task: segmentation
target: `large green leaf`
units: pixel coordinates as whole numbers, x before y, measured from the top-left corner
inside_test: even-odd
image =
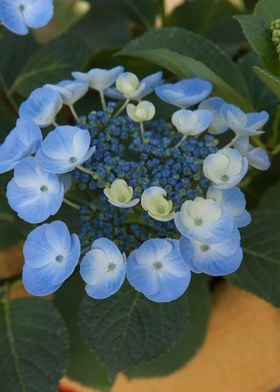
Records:
[[[89,49],[83,42],[81,39],[75,36],[68,35],[58,39],[42,47],[31,56],[20,71],[10,89],[10,93],[17,92],[25,96],[31,92],[34,88],[39,87],[46,83],[55,83],[61,80],[69,78],[71,71],[82,66],[85,62],[89,53]]]
[[[143,377],[162,376],[173,372],[184,365],[188,361],[192,358],[202,345],[205,337],[206,332],[211,309],[211,298],[208,281],[204,276],[199,276],[193,275],[191,284],[186,295],[186,300],[189,304],[189,315],[184,328],[184,332],[181,339],[179,341],[171,350],[162,355],[157,359],[146,363],[137,367],[126,374],[130,377]]]
[[[236,66],[217,46],[210,41],[200,36],[183,29],[173,28],[168,28],[162,30],[149,32],[145,34],[140,38],[134,40],[124,47],[118,54],[121,55],[141,58],[155,63],[169,70],[182,78],[191,77],[195,76],[207,79],[212,82],[215,93],[247,110],[252,110],[252,106],[247,98],[248,94],[248,90],[241,73]]]
[[[240,93],[247,96],[248,92],[246,84],[241,74],[236,66],[226,54],[215,44],[199,35],[184,29],[178,28],[167,28],[160,30],[153,30],[132,41],[121,50],[118,54],[140,57],[142,53],[149,52],[151,55],[151,61],[156,61],[156,57],[152,56],[153,50],[165,49],[197,61],[203,63],[205,67],[214,73],[227,84],[235,89]]]
[[[255,7],[254,14],[261,17],[265,18],[268,22],[270,22],[280,17],[280,13],[279,0],[259,0]]]
[[[260,61],[255,53],[252,51],[239,58],[238,65],[247,83],[252,101],[256,110],[259,111],[266,109],[269,113],[274,113],[277,106],[278,100],[270,89],[264,85],[264,84],[257,76],[255,72],[252,73],[253,67],[258,67],[261,65]]]
[[[62,318],[52,304],[43,300],[30,298],[11,300],[6,297],[0,308],[0,388],[1,392],[33,392],[37,391],[44,392],[56,391],[59,380],[63,375],[65,367],[67,343],[66,332]]]
[[[110,384],[107,378],[105,368],[100,359],[96,355],[85,343],[81,335],[78,323],[78,311],[80,303],[83,297],[84,289],[84,284],[81,279],[77,274],[74,274],[55,295],[55,303],[62,315],[65,321],[69,335],[70,345],[66,372],[67,376],[86,385],[91,386],[99,390],[105,391],[109,390]]]
[[[93,348],[105,363],[109,377],[113,378],[116,373],[133,367],[141,363],[158,357],[165,352],[171,349],[176,344],[183,334],[186,321],[189,316],[189,303],[186,295],[171,303],[164,304],[160,304],[147,300],[144,296],[133,289],[127,284],[123,289],[109,299],[99,301],[85,298],[81,306],[80,320],[82,333],[90,347]]]
[[[280,77],[278,77],[267,71],[259,67],[254,67],[254,71],[256,74],[271,91],[280,99]]]
[[[258,208],[267,209],[272,209],[279,210],[280,212],[280,202],[279,204],[280,197],[280,181],[277,182],[277,183],[272,186],[266,191],[261,200],[258,206]]]
[[[244,259],[241,266],[237,272],[228,276],[229,281],[241,288],[251,292],[270,302],[274,305],[280,307],[280,287],[279,283],[280,277],[280,233],[279,228],[280,216],[280,212],[276,210],[260,210],[253,214],[253,221],[249,226],[242,230],[242,246],[244,253]]]

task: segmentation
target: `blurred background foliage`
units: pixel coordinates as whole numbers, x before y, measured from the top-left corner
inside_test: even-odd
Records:
[[[17,118],[18,106],[34,88],[68,78],[74,70],[87,70],[93,67],[109,67],[120,64],[141,77],[159,69],[164,69],[166,79],[171,81],[185,77],[196,76],[208,79],[213,83],[215,93],[249,111],[268,110],[271,116],[264,136],[255,138],[255,144],[267,149],[272,159],[272,168],[267,172],[259,172],[253,169],[241,185],[247,196],[249,210],[256,210],[254,223],[243,231],[245,260],[240,270],[228,278],[231,282],[262,297],[276,306],[280,306],[279,280],[280,276],[280,235],[279,231],[280,211],[280,112],[279,108],[280,88],[280,63],[271,40],[270,24],[273,19],[280,18],[280,0],[233,0],[188,0],[182,1],[142,0],[55,0],[55,17],[49,25],[24,37],[16,36],[3,28],[0,32],[0,143],[14,125]],[[53,305],[46,306],[42,300],[18,303],[10,300],[7,293],[3,312],[0,316],[0,330],[4,336],[14,333],[16,337],[26,333],[19,326],[11,330],[11,324],[1,324],[1,317],[23,317],[20,308],[37,311],[39,301],[43,313],[38,319],[34,328],[55,328],[61,363],[55,373],[47,361],[42,365],[46,379],[50,378],[54,384],[64,372],[67,344],[69,349],[66,374],[86,384],[108,391],[116,370],[126,371],[129,377],[163,375],[174,371],[194,355],[203,341],[211,308],[211,303],[207,279],[194,279],[185,302],[176,302],[177,311],[188,314],[184,327],[173,332],[180,342],[161,349],[166,352],[158,359],[150,361],[154,353],[144,352],[140,344],[133,349],[139,350],[138,367],[127,370],[127,362],[136,360],[131,355],[131,346],[136,343],[130,338],[125,343],[120,354],[123,362],[116,365],[102,348],[102,341],[98,341],[99,330],[82,331],[91,347],[85,344],[78,324],[73,322],[82,312],[81,325],[91,324],[92,315],[87,306],[92,306],[92,313],[97,308],[99,317],[107,317],[106,305],[83,301],[82,310],[78,310],[84,293],[82,283],[74,275],[55,296]],[[5,196],[5,188],[11,174],[0,176],[0,249],[5,249],[25,237],[30,230],[30,226],[20,221],[8,207]],[[83,114],[100,107],[96,96],[92,91],[76,105],[78,113]],[[78,217],[76,212],[66,207],[59,214],[59,218],[65,219],[72,229],[78,230]],[[167,117],[171,110],[167,105],[153,97],[157,103],[157,115]],[[65,107],[58,121],[72,123],[71,115]],[[7,374],[0,367],[0,390],[5,390]],[[67,343],[57,310],[61,313],[67,328],[70,343]],[[116,312],[121,311],[125,305],[117,294],[114,298]],[[10,365],[10,379],[14,374],[16,389],[17,369],[12,357]],[[34,324],[34,316],[31,311],[25,313],[25,324]],[[39,381],[33,369],[29,376],[23,375],[24,382],[32,375],[34,386]],[[6,350],[0,351],[0,359],[16,348],[8,344]],[[53,314],[53,325],[48,325],[43,312]],[[57,355],[49,335],[47,341],[53,353],[48,355]],[[15,281],[20,275],[20,265],[17,274],[13,273],[10,279]],[[148,310],[156,320],[157,316],[151,305]],[[167,320],[170,310],[165,306],[163,313]],[[40,383],[41,391],[51,391]],[[33,346],[35,357],[40,355]],[[113,376],[108,380],[106,370]],[[17,350],[26,350],[18,345]],[[96,349],[99,357],[91,349]],[[6,280],[0,276],[0,282]]]

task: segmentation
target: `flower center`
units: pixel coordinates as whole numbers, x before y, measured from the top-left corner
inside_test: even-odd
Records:
[[[48,187],[46,185],[42,185],[40,188],[40,191],[44,193],[48,191]]]
[[[162,267],[162,263],[159,261],[157,261],[153,263],[154,269],[156,270],[160,270]]]
[[[207,245],[203,244],[203,246],[202,244],[200,248],[202,252],[206,252],[211,248]]]
[[[194,222],[196,226],[202,226],[203,222],[202,218],[195,218]]]
[[[75,157],[70,157],[69,159],[69,163],[72,164],[76,163],[77,162],[77,158]]]
[[[229,180],[229,176],[227,175],[223,175],[221,178],[221,179],[223,182],[227,182]]]
[[[22,13],[24,11],[25,7],[25,5],[24,4],[20,4],[19,7],[19,9]]]
[[[63,262],[64,258],[64,256],[63,255],[60,255],[56,256],[55,260],[59,263]]]
[[[117,265],[113,263],[109,263],[108,268],[108,272],[111,272],[115,270],[116,266]]]

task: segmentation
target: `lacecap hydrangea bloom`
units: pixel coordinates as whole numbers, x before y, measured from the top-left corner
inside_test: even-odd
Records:
[[[27,35],[29,28],[36,29],[42,27],[49,23],[49,22],[53,16],[54,11],[53,0],[1,0],[0,5],[0,20],[3,25],[8,29],[14,33],[21,35]]]
[[[0,172],[15,171],[8,185],[7,195],[10,205],[22,219],[33,224],[43,223],[31,231],[24,246],[25,265],[23,271],[23,282],[27,290],[34,295],[46,295],[55,292],[78,267],[88,295],[95,299],[105,299],[120,290],[125,280],[152,302],[169,302],[175,300],[187,290],[193,273],[203,273],[213,276],[226,275],[237,270],[243,259],[240,228],[249,224],[252,218],[246,208],[246,197],[238,186],[246,175],[250,165],[264,171],[271,165],[267,153],[253,144],[249,137],[261,134],[268,117],[266,112],[248,113],[219,97],[211,96],[212,88],[211,82],[197,78],[185,79],[172,84],[164,82],[161,71],[140,79],[120,66],[110,69],[93,69],[86,72],[73,72],[74,80],[65,80],[56,84],[42,86],[33,91],[20,108],[18,123],[0,147]],[[64,203],[75,208],[80,218],[80,235],[70,234],[65,223],[58,221],[42,223],[57,213]],[[100,96],[100,108],[95,108],[87,115],[77,115],[74,106],[90,88]],[[153,93],[173,107],[173,113],[169,119],[157,117],[157,107],[148,98]],[[56,117],[64,104],[72,115],[71,124],[56,124]],[[107,102],[108,96],[117,101]],[[228,137],[219,137],[226,132]]]

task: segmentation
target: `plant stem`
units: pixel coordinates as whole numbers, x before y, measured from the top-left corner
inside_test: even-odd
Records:
[[[97,173],[91,170],[79,165],[78,167],[77,165],[77,169],[78,169],[83,172],[93,177],[96,177],[97,175]]]
[[[187,136],[184,135],[180,141],[173,147],[172,146],[172,150],[178,148],[181,144],[186,138]]]
[[[236,135],[228,144],[223,147],[224,148],[228,148],[232,147],[234,143],[238,140],[239,136],[240,135]]]
[[[142,142],[145,144],[145,140],[144,129],[144,123],[142,122],[140,122],[140,129]]]
[[[131,99],[126,99],[122,106],[116,111],[117,112],[113,115],[113,119],[114,118],[120,115],[122,112],[126,107],[130,100]]]
[[[67,198],[64,197],[63,202],[73,208],[77,210],[81,209],[79,208],[81,207],[77,204],[73,202]]]
[[[78,122],[79,124],[79,118],[75,110],[73,105],[69,105],[69,110],[70,108],[71,113],[73,116],[77,124]]]
[[[102,109],[105,110],[106,108],[106,102],[104,94],[104,91],[102,90],[99,91],[102,107]]]
[[[52,123],[52,124],[55,128],[59,126],[59,124],[56,124],[58,123],[54,120]]]

